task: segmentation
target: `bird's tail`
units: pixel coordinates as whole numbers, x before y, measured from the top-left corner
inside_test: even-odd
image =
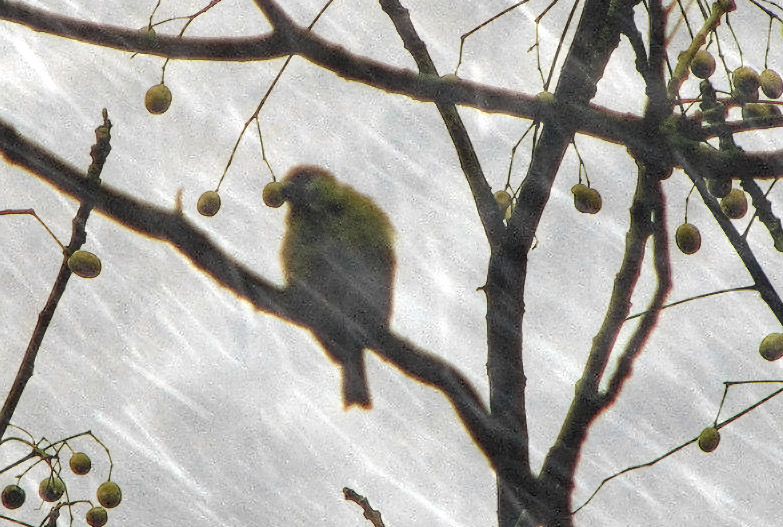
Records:
[[[364,361],[364,351],[361,350],[349,360],[342,362],[342,383],[344,408],[348,409],[355,404],[365,409],[370,409],[372,406],[367,380]]]

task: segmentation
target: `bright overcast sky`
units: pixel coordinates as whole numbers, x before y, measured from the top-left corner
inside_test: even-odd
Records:
[[[441,393],[417,384],[369,353],[368,368],[374,410],[343,412],[337,369],[306,332],[255,311],[198,271],[173,249],[92,214],[85,249],[100,255],[104,272],[95,280],[72,278],[41,349],[33,376],[12,423],[51,441],[90,429],[110,450],[124,502],[110,513],[109,525],[369,525],[356,505],[341,499],[345,485],[368,497],[390,526],[482,526],[496,524],[494,476]],[[252,63],[170,62],[164,76],[174,98],[169,112],[153,117],[142,107],[145,90],[160,81],[162,59],[103,49],[0,22],[0,119],[84,171],[104,106],[113,122],[111,151],[102,182],[153,204],[172,208],[181,189],[185,212],[232,256],[277,283],[282,283],[278,254],[285,210],[264,207],[260,191],[271,178],[252,130],[243,140],[221,189],[223,207],[213,219],[198,217],[194,206],[201,192],[215,188],[239,134],[282,64],[282,60]],[[454,150],[434,106],[348,82],[301,59],[294,59],[260,114],[267,159],[278,177],[296,163],[318,163],[378,202],[397,229],[398,266],[392,327],[395,331],[460,368],[486,399],[485,299],[481,292],[489,251]],[[577,137],[592,185],[602,193],[605,208],[594,217],[575,212],[569,190],[578,178],[574,150],[567,153],[531,255],[526,303],[525,350],[532,460],[537,469],[557,433],[593,337],[599,327],[622,254],[636,167],[621,147]],[[598,419],[584,447],[573,505],[582,504],[605,476],[648,461],[691,439],[714,420],[726,381],[782,378],[779,365],[759,358],[758,342],[780,326],[756,295],[746,292],[722,295],[666,310],[618,403]],[[721,446],[709,456],[692,445],[658,464],[614,479],[576,517],[575,525],[778,525],[782,447],[781,402],[776,399],[721,431]],[[31,216],[0,217],[0,311],[3,317],[0,387],[9,387],[60,265],[60,249]],[[533,18],[546,6],[540,1],[498,20],[466,41],[461,77],[531,94],[542,90],[535,63]],[[673,250],[674,300],[752,282],[706,209],[694,196],[688,218],[702,229],[703,248],[691,257]],[[399,67],[415,67],[378,3],[336,0],[315,28],[320,35],[356,52]],[[514,2],[442,0],[407,6],[442,75],[455,71],[461,35]],[[34,208],[60,239],[67,242],[77,204],[25,172],[3,165],[0,209]],[[512,148],[528,127],[528,121],[461,109],[492,188],[503,187]],[[256,35],[269,29],[251,0],[225,0],[191,24],[187,36]],[[78,2],[46,0],[30,4],[72,16],[132,28],[145,26],[155,2]],[[643,89],[624,42],[599,86],[598,103],[620,111],[641,112]],[[767,19],[743,3],[734,23],[748,64],[762,70]],[[95,473],[80,479],[70,475],[72,498],[88,496],[107,475],[108,462],[93,442],[78,438],[73,447],[93,454]],[[764,229],[756,224],[748,237],[774,283],[781,284],[780,258]],[[678,170],[665,185],[671,230],[682,220],[689,181]],[[720,418],[728,417],[777,388],[774,384],[732,387]],[[37,483],[46,473],[38,466],[22,479],[30,500],[14,517],[38,524]],[[561,4],[540,29],[542,58],[552,58],[561,20],[571,5]],[[208,2],[164,2],[154,20],[195,13]],[[319,1],[283,3],[298,22],[307,24],[321,7]],[[510,182],[520,184],[529,158],[529,138],[519,150]],[[649,265],[634,300],[634,312],[646,306],[652,283]],[[28,453],[26,448],[2,445],[0,466]],[[777,30],[769,67],[783,68]],[[176,34],[182,21],[158,26],[160,34]],[[727,60],[737,62],[736,49],[727,41]],[[744,142],[752,149],[770,148],[771,142]],[[19,472],[0,474],[2,487]]]

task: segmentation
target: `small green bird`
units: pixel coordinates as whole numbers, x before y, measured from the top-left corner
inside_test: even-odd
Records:
[[[291,169],[283,179],[281,189],[283,197],[290,207],[286,221],[287,227],[282,245],[281,258],[286,287],[303,309],[307,308],[318,297],[340,312],[346,323],[319,321],[322,328],[314,334],[329,356],[342,367],[343,402],[346,409],[355,404],[365,408],[372,407],[366,376],[363,351],[367,341],[352,324],[371,329],[386,328],[390,320],[393,279],[396,263],[393,246],[394,232],[388,217],[370,198],[359,193],[350,186],[339,183],[330,172],[320,167],[303,165]]]

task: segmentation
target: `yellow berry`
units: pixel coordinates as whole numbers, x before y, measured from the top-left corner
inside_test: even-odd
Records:
[[[172,95],[170,90],[165,84],[161,83],[153,86],[145,93],[145,106],[148,112],[152,114],[161,114],[167,111],[172,101]]]
[[[708,453],[714,451],[717,447],[720,441],[720,435],[716,427],[708,427],[703,429],[698,438],[698,445],[701,450]]]
[[[102,267],[100,259],[94,254],[90,252],[81,250],[76,250],[68,259],[67,264],[70,270],[75,274],[83,278],[94,278],[100,274]]]
[[[273,181],[264,186],[262,193],[262,200],[268,207],[275,208],[281,207],[285,201],[285,195],[284,190],[286,185],[283,182]]]
[[[738,67],[732,74],[732,84],[734,88],[733,94],[735,98],[741,102],[754,102],[758,99],[759,77],[756,71],[747,67]]]
[[[497,204],[501,212],[504,213],[510,207],[512,203],[512,199],[508,192],[504,190],[499,190],[494,193],[494,197]]]
[[[748,203],[744,191],[737,189],[732,189],[727,196],[721,199],[720,206],[725,215],[731,219],[740,219],[745,215],[748,209]]]
[[[580,212],[590,214],[594,214],[600,211],[602,204],[602,200],[600,194],[594,189],[588,187],[580,183],[573,186],[571,189],[574,199],[575,208]]]
[[[138,30],[146,43],[151,44],[155,42],[157,38],[156,32],[153,27],[147,26],[142,27]]]
[[[16,509],[22,506],[25,500],[25,491],[17,485],[12,484],[7,486],[3,489],[1,497],[3,506],[9,509]]]
[[[58,476],[50,475],[50,476],[41,481],[39,485],[39,495],[43,501],[50,502],[55,502],[65,493],[65,484]]]
[[[115,483],[111,481],[106,481],[99,486],[96,493],[99,503],[106,508],[114,508],[121,502],[122,496],[120,487]]]
[[[744,120],[779,116],[781,112],[777,105],[765,103],[747,103],[742,105],[741,115]]]
[[[91,466],[91,461],[88,455],[82,452],[77,452],[72,455],[69,462],[70,467],[73,472],[78,475],[84,475],[90,472]]]
[[[205,191],[199,198],[197,202],[197,210],[201,215],[209,217],[214,216],[219,211],[221,204],[221,200],[219,194],[215,191]]]
[[[769,98],[776,99],[783,95],[783,80],[779,74],[773,70],[769,69],[765,69],[759,76],[759,82],[763,93]]]
[[[769,361],[774,361],[783,357],[783,333],[771,333],[764,338],[760,344],[759,349],[760,356]]]
[[[107,512],[105,508],[96,506],[89,509],[86,515],[86,523],[92,527],[100,527],[104,526],[107,522],[108,516]]]
[[[680,251],[687,255],[693,254],[699,250],[701,243],[701,238],[699,230],[695,225],[688,223],[684,223],[677,228],[675,234],[675,240]]]
[[[542,91],[542,92],[537,93],[536,98],[538,101],[550,104],[555,102],[555,97],[553,93],[546,91]]]
[[[691,64],[691,70],[694,75],[695,76],[702,79],[707,79],[714,73],[716,66],[716,62],[713,56],[707,50],[698,50],[695,54]]]

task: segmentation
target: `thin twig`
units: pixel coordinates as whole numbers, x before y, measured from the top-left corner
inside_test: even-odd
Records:
[[[267,100],[293,58],[295,55],[289,55],[286,59],[265,93],[255,110],[248,120],[245,122],[232,150],[226,165],[216,187],[215,192],[219,191],[221,185],[232,163],[240,143],[245,133],[252,122],[256,122],[262,154],[262,158],[270,171],[274,181],[275,179],[274,172],[266,157],[263,142],[263,138],[260,126],[259,115]],[[310,31],[334,0],[328,0],[314,18],[308,27]]]
[[[692,439],[670,450],[664,454],[648,462],[628,467],[604,479],[586,501],[571,513],[575,514],[585,507],[596,495],[606,483],[622,475],[634,470],[652,466],[664,459],[681,450],[689,445],[698,441],[698,435]],[[766,397],[718,424],[716,428],[720,429],[750,412],[783,392],[783,388],[780,388]]]
[[[491,248],[499,246],[504,229],[503,217],[498,208],[484,174],[470,137],[454,104],[436,102],[436,106],[452,140],[464,174],[475,200],[478,214]],[[415,61],[421,75],[436,76],[438,72],[427,50],[426,45],[416,33],[407,10],[396,0],[380,0],[380,4],[392,21],[404,45]]]
[[[365,497],[360,495],[348,487],[344,487],[343,493],[346,500],[355,502],[362,508],[364,517],[370,521],[374,527],[385,527],[385,526],[382,520],[380,511],[373,509],[370,504],[368,499]]]
[[[65,247],[60,241],[57,237],[50,229],[46,224],[37,214],[33,209],[8,209],[0,211],[0,215],[19,215],[24,214],[31,215],[41,224],[63,251],[65,250]]]
[[[48,300],[39,315],[38,320],[13,383],[0,413],[0,438],[3,437],[26,386],[33,374],[34,364],[43,339],[71,275],[67,262],[70,255],[81,247],[86,238],[85,225],[93,207],[92,198],[83,199],[74,220],[71,240],[64,252],[62,263]],[[93,160],[88,169],[86,184],[92,191],[100,186],[100,173],[110,150],[110,133],[111,125],[105,108],[103,114],[103,124],[95,130],[96,142],[92,147],[90,154]]]
[[[681,300],[666,304],[661,307],[661,311],[665,309],[695,300],[726,293],[742,291],[756,291],[757,289],[755,285],[750,286],[736,287],[697,295]],[[628,321],[645,315],[649,311],[642,311],[642,312],[631,315],[626,318],[626,321]]]

